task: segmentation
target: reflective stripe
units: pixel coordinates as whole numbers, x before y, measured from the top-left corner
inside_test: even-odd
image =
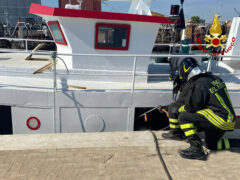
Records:
[[[177,119],[171,119],[170,117],[169,122],[175,123],[179,123],[179,120]]]
[[[217,124],[219,124],[226,127],[226,128],[230,127],[228,128],[234,128],[234,126],[235,124],[228,122],[224,121],[222,118],[215,114],[212,110],[208,109],[203,110],[206,111],[209,115],[210,113],[210,116],[214,119],[220,123]]]
[[[217,148],[218,150],[222,150],[223,149],[222,142],[224,142],[225,148],[226,149],[230,149],[230,143],[228,138],[223,138],[225,139],[220,139],[217,144]]]
[[[228,122],[228,123],[226,122],[221,118],[215,114],[212,110],[208,109],[203,109],[205,110],[197,111],[197,113],[202,115],[207,119],[214,125],[219,128],[223,130],[233,130],[235,125],[235,122]]]
[[[178,112],[186,112],[185,107],[185,105],[181,106],[178,110]]]
[[[170,122],[170,128],[174,128],[177,129],[175,128],[180,128],[180,125],[171,124]]]
[[[181,129],[184,129],[195,128],[194,125],[195,124],[189,123],[187,124],[180,125]]]
[[[235,128],[231,126],[232,125],[228,126],[224,125],[223,123],[218,121],[219,120],[215,118],[217,117],[213,117],[215,116],[209,114],[205,111],[200,111],[202,112],[196,112],[203,115],[204,117],[205,115],[205,118],[209,120],[212,124],[219,128],[223,130],[231,130]]]
[[[225,89],[224,87],[224,90],[226,94],[231,105],[233,107],[229,94],[226,87]]]
[[[220,150],[222,149],[222,139],[220,139],[217,144],[217,149]]]
[[[185,136],[189,136],[195,134],[196,134],[196,130],[194,129],[184,132],[185,134]]]
[[[230,149],[230,144],[228,138],[224,138],[223,141],[224,139],[225,149]]]
[[[224,101],[221,96],[217,93],[215,93],[215,95],[220,102],[221,104],[225,109],[228,113],[228,117],[227,122],[232,122],[233,120],[233,116],[229,109],[226,105]]]
[[[202,111],[198,111],[197,113],[202,115],[207,119],[214,125],[219,128],[223,130],[227,130],[227,129],[223,127],[214,121],[209,115]]]

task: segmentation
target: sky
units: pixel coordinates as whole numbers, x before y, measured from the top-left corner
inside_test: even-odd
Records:
[[[190,20],[191,16],[198,16],[202,19],[205,19],[207,23],[208,22],[212,22],[215,13],[217,13],[221,15],[220,21],[232,20],[232,18],[238,16],[236,12],[232,9],[235,8],[239,11],[240,14],[240,0],[185,0],[184,4],[184,8],[185,18]],[[151,9],[152,11],[157,12],[163,14],[167,16],[170,14],[170,8],[171,4],[180,4],[180,0],[152,0],[152,4]],[[113,9],[103,4],[102,5],[102,11],[106,11],[117,12],[114,10],[118,10],[118,12],[127,12],[130,5],[130,2],[109,2],[103,1],[110,5]],[[42,0],[42,4],[57,7],[58,5],[58,0]]]
[[[58,7],[59,5],[58,0],[41,0],[41,4],[54,7]]]

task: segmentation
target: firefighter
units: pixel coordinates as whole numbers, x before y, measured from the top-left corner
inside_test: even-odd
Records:
[[[166,109],[168,111],[169,117],[169,124],[170,130],[168,133],[164,133],[162,134],[163,138],[167,139],[180,140],[185,140],[185,136],[183,131],[180,128],[180,126],[178,118],[179,112],[178,114],[177,109],[184,105],[186,96],[189,88],[190,88],[189,84],[188,82],[184,83],[183,82],[180,78],[179,80],[179,74],[178,69],[176,69],[171,72],[170,71],[170,75],[169,80],[173,81],[173,96],[179,92],[182,92],[177,99],[177,100],[169,105],[165,106],[162,106],[162,109]]]
[[[170,130],[168,133],[164,133],[162,134],[163,138],[167,139],[180,140],[185,140],[186,138],[183,131],[180,128],[180,126],[178,118],[179,112],[176,110],[179,108],[183,105],[185,104],[185,99],[187,95],[190,88],[189,82],[185,82],[181,79],[179,77],[179,66],[182,60],[176,59],[174,60],[176,61],[170,62],[170,71],[169,80],[172,81],[173,81],[173,96],[174,102],[169,105],[165,106],[162,106],[162,109],[166,109],[168,111],[169,117],[169,122]],[[177,99],[175,98],[179,92],[180,92],[180,94]],[[197,63],[198,62],[194,59],[191,60],[196,61],[193,63]]]
[[[181,102],[178,104],[173,104],[169,106],[170,114],[174,114],[177,116],[171,116],[169,120],[171,129],[170,132],[163,134],[163,138],[174,139],[183,139],[180,133],[171,133],[171,131],[179,132],[183,131],[187,140],[190,144],[190,148],[179,151],[181,157],[191,159],[206,159],[206,155],[203,149],[203,143],[196,131],[205,131],[205,143],[207,148],[211,150],[224,149],[230,149],[230,143],[228,139],[221,139],[223,135],[226,131],[231,131],[234,129],[236,116],[225,84],[223,80],[217,76],[213,75],[210,73],[205,73],[203,69],[198,65],[196,60],[193,58],[188,57],[188,58],[183,59],[179,67],[179,77],[185,84],[179,96]]]

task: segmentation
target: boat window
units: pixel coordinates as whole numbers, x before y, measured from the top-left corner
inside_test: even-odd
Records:
[[[67,43],[65,39],[64,35],[60,26],[58,22],[56,21],[52,22],[48,22],[49,27],[51,32],[54,39],[57,44],[66,45],[67,45]]]
[[[97,23],[96,26],[95,46],[96,49],[100,49],[117,50],[128,50],[129,46],[130,26],[131,25],[123,24],[111,24],[101,23]]]

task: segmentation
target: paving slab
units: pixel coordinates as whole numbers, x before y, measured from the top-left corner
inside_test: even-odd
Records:
[[[0,179],[51,179],[82,179],[86,180],[97,179],[134,179],[167,179],[157,155],[151,133],[147,132],[120,132],[116,133],[98,133],[64,134],[30,135],[0,136]]]
[[[240,175],[239,167],[240,163],[240,153],[239,149],[234,149],[231,151],[220,151],[216,153],[212,153],[206,149],[204,150],[209,152],[208,161],[194,160],[182,159],[178,153],[179,150],[189,147],[189,144],[185,142],[177,141],[165,140],[161,137],[162,131],[158,131],[160,132],[156,132],[158,139],[160,149],[165,162],[171,175],[173,179],[180,180],[184,179],[193,180],[197,180],[195,179],[201,180],[212,179],[216,180],[223,179],[239,179]]]
[[[147,180],[168,179],[155,149],[156,145],[150,131],[143,131],[141,132],[119,132],[97,133],[56,134],[20,135],[0,136],[0,179],[19,179],[48,180],[74,179],[93,180],[97,179],[104,180],[112,179],[127,180]],[[192,160],[182,159],[178,154],[178,150],[188,147],[187,142],[165,140],[161,138],[162,131],[156,131],[161,154],[173,179],[239,179],[240,153],[227,151],[216,153],[211,153],[207,161]]]

